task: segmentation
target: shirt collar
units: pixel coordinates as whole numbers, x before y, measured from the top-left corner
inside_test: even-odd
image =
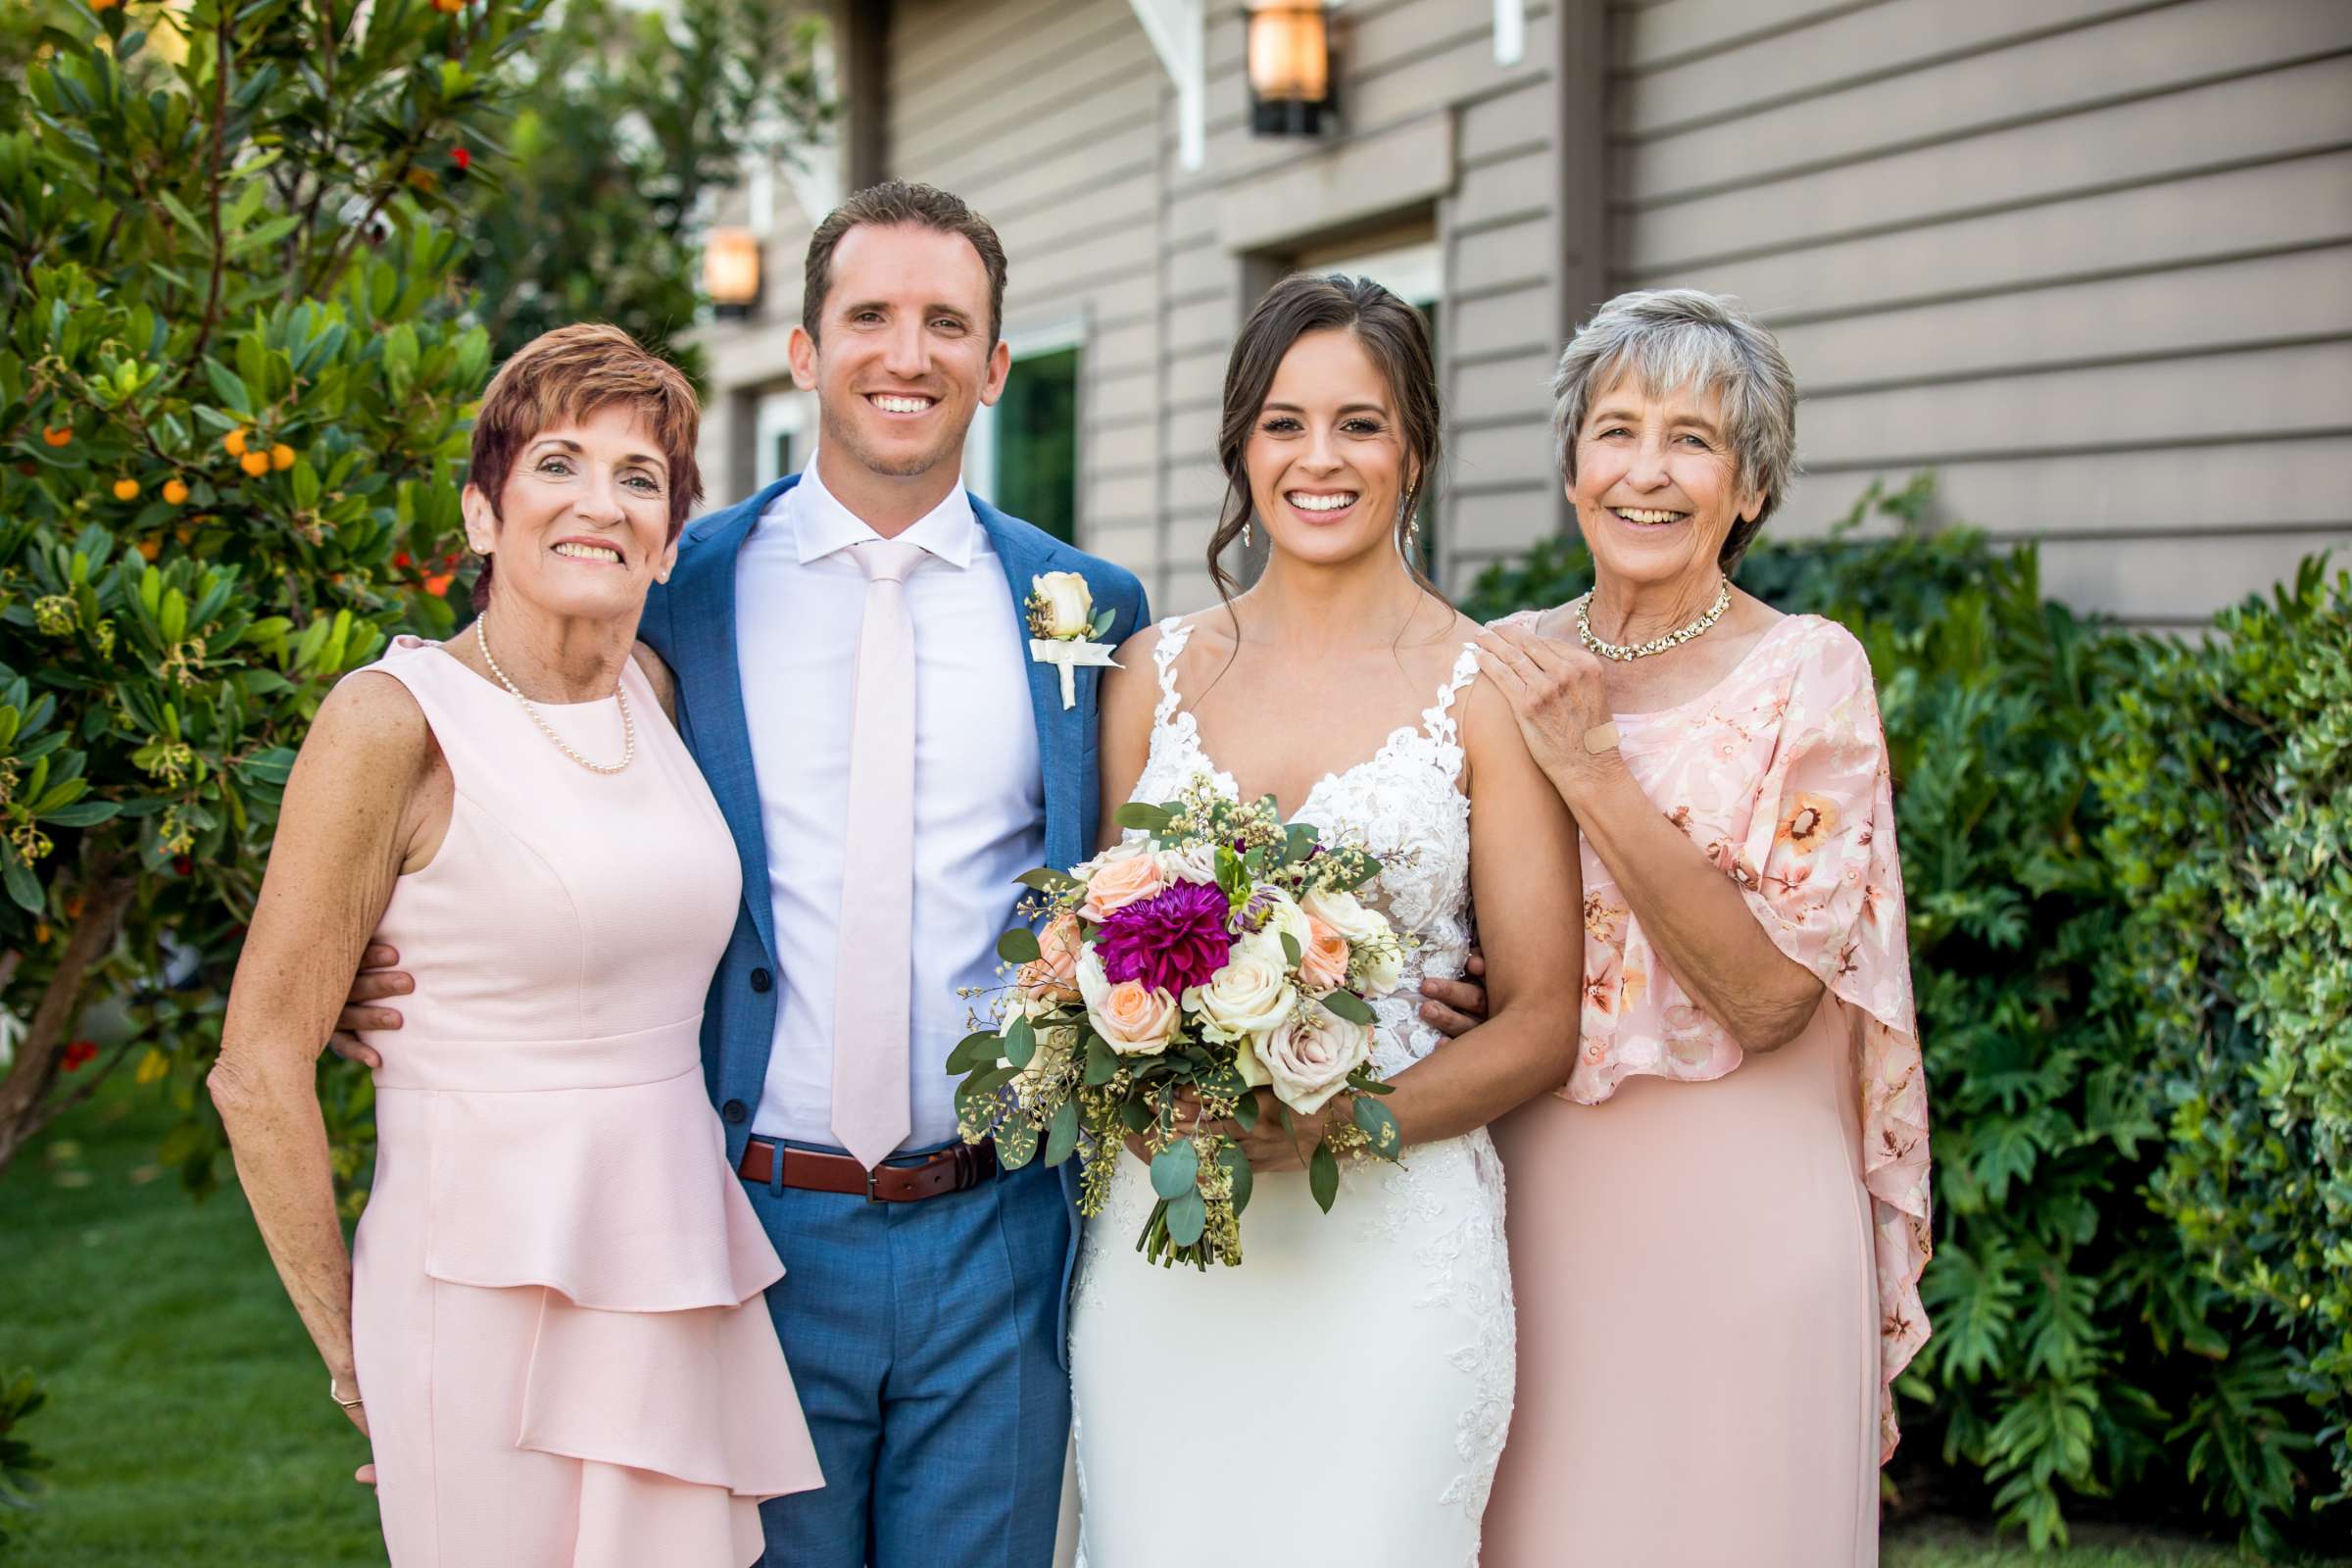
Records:
[[[842,503],[824,486],[812,457],[795,485],[781,497],[768,515],[781,517],[792,530],[798,561],[804,564],[880,535]],[[958,484],[938,505],[897,537],[960,569],[970,565],[980,529],[968,493]]]

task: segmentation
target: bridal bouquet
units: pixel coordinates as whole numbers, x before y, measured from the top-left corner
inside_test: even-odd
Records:
[[[1271,796],[1247,806],[1226,799],[1198,775],[1173,803],[1121,807],[1124,842],[1065,873],[1043,867],[1019,879],[1036,893],[997,949],[1014,977],[991,1002],[987,1023],[953,1052],[948,1071],[967,1075],[956,1094],[961,1134],[968,1143],[992,1140],[1003,1164],[1059,1163],[1083,1148],[1082,1214],[1101,1211],[1120,1151],[1133,1134],[1149,1152],[1156,1202],[1136,1246],[1162,1265],[1241,1262],[1240,1217],[1250,1198],[1251,1172],[1241,1148],[1212,1125],[1255,1126],[1265,1086],[1287,1127],[1346,1094],[1349,1114],[1332,1116],[1307,1164],[1311,1193],[1326,1212],[1338,1194],[1338,1154],[1358,1152],[1394,1160],[1401,1143],[1371,1061],[1375,1016],[1367,1001],[1397,988],[1405,946],[1385,917],[1353,897],[1382,867],[1360,849],[1324,844],[1311,824],[1282,822]]]

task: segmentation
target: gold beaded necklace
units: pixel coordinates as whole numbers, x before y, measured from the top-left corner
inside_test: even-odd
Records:
[[[1727,576],[1722,578],[1719,593],[1712,607],[1696,619],[1663,637],[1636,645],[1620,645],[1605,641],[1592,631],[1589,617],[1589,612],[1592,595],[1591,591],[1575,602],[1575,617],[1579,637],[1584,646],[1598,657],[1617,662],[1628,662],[1662,653],[1697,637],[1711,628],[1726,612],[1731,602],[1731,584]]]
[[[617,774],[627,768],[633,760],[635,745],[633,718],[624,687],[616,686],[614,694],[624,730],[624,753],[618,762],[607,765],[592,761],[566,742],[548,722],[536,707],[504,672],[491,653],[485,632],[486,612],[475,619],[477,645],[492,673],[515,699],[550,741],[565,756],[583,768],[600,775]]]

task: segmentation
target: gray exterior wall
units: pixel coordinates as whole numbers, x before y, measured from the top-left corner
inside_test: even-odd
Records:
[[[1127,0],[905,0],[846,7],[842,22],[877,63],[848,84],[859,169],[949,184],[994,220],[1012,259],[1007,334],[1083,323],[1080,542],[1142,572],[1162,608],[1192,609],[1210,597],[1200,555],[1222,489],[1212,452],[1223,359],[1247,307],[1288,257],[1423,218],[1441,245],[1446,289],[1437,321],[1453,457],[1440,498],[1441,579],[1450,587],[1566,521],[1549,466],[1544,381],[1561,338],[1595,302],[1622,287],[1690,284],[1738,294],[1779,330],[1800,378],[1803,481],[1775,529],[1811,532],[1844,512],[1872,477],[1937,468],[1946,512],[2008,537],[2041,538],[2046,583],[2069,601],[2153,623],[2185,623],[2283,574],[2304,552],[2352,542],[2352,15],[2344,0],[1658,0],[1637,5],[1530,0],[1524,61],[1495,63],[1493,0],[1355,0],[1340,9],[1342,133],[1311,142],[1250,135],[1239,6],[1212,6],[1207,31],[1207,162],[1196,172],[1179,164],[1175,94]],[[745,475],[746,388],[778,382],[808,220],[787,213],[769,243],[770,295],[758,321],[714,329],[710,472]]]

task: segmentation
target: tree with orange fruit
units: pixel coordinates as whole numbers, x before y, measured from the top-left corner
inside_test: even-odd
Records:
[[[13,1057],[0,1062],[0,1168],[61,1108],[125,1063],[188,1112],[162,1154],[201,1188],[219,1169],[208,1102],[195,1091],[218,1040],[220,1003],[295,748],[325,691],[403,627],[444,634],[469,409],[490,368],[490,337],[470,321],[447,190],[410,175],[448,165],[449,147],[500,148],[519,56],[549,0],[353,5],[346,0],[193,0],[170,6],[30,0],[46,52],[1,74],[13,112],[0,126],[0,1004],[18,1023]],[[337,1077],[327,1098],[347,1177],[362,1159],[366,1081]],[[99,996],[125,997],[134,1028],[127,1042],[90,1050],[76,1022]]]

